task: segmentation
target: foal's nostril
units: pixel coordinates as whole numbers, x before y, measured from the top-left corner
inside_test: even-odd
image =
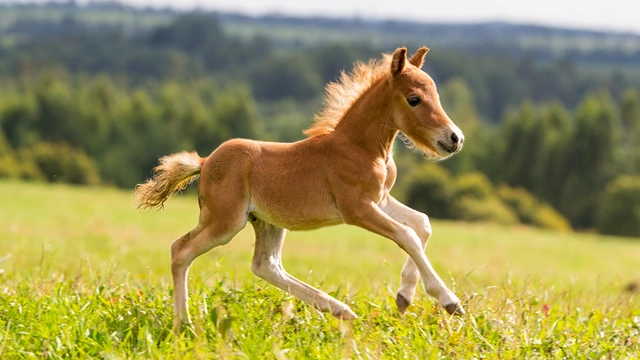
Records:
[[[453,134],[452,132],[451,138],[452,142],[454,145],[457,144],[459,139],[455,132]]]

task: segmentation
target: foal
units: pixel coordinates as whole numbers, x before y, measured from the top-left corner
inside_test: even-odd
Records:
[[[288,274],[282,266],[281,252],[286,230],[307,230],[344,223],[358,226],[390,239],[410,256],[402,269],[401,285],[395,302],[402,313],[413,301],[420,276],[428,294],[436,298],[449,314],[465,314],[459,300],[434,271],[424,252],[431,230],[428,217],[400,203],[388,194],[396,179],[396,167],[392,158],[392,145],[399,131],[408,137],[423,152],[431,158],[443,159],[461,150],[464,138],[462,132],[449,118],[442,107],[433,80],[420,69],[428,49],[423,47],[407,61],[406,48],[401,48],[377,61],[358,63],[350,74],[343,73],[339,81],[328,85],[324,109],[316,116],[314,125],[306,131],[307,139],[293,143],[276,143],[237,139],[228,140],[205,159],[194,153],[183,152],[161,158],[152,179],[136,187],[135,198],[139,208],[161,207],[172,192],[182,189],[199,175],[198,197],[200,214],[198,226],[171,244],[171,265],[174,287],[175,314],[174,327],[190,321],[187,300],[187,272],[193,260],[213,248],[228,243],[249,221],[255,230],[256,240],[251,269],[258,276],[321,310],[343,319],[353,319],[357,317],[347,305]]]

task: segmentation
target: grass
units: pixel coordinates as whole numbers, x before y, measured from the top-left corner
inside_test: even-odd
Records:
[[[455,358],[640,358],[640,303],[638,295],[624,289],[640,279],[640,241],[587,234],[557,233],[528,228],[433,221],[434,234],[426,252],[438,272],[462,299],[469,315],[451,318],[421,291],[404,317],[398,314],[393,301],[405,255],[389,241],[355,228],[340,226],[312,232],[289,233],[284,250],[284,264],[290,273],[349,304],[361,318],[344,323],[319,312],[250,274],[250,261],[253,248],[251,229],[245,229],[229,244],[197,259],[190,273],[191,313],[195,322],[179,336],[171,334],[172,308],[168,247],[172,240],[191,230],[197,218],[197,200],[189,195],[171,199],[163,212],[138,215],[133,208],[130,193],[114,189],[0,182],[0,358],[210,358]]]

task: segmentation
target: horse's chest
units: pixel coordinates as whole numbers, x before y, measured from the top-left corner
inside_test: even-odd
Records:
[[[378,203],[385,199],[388,195],[395,182],[397,174],[397,170],[394,162],[390,159],[389,161],[380,165],[377,172],[378,176],[377,177],[379,180],[377,188],[378,193],[375,200]]]
[[[397,170],[395,165],[396,164],[391,161],[387,164],[386,169],[387,174],[386,176],[384,184],[384,188],[387,194],[393,186],[396,180],[397,174]]]

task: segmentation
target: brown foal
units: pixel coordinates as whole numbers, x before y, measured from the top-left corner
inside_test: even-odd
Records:
[[[399,311],[404,312],[414,298],[418,282],[421,277],[426,291],[437,300],[450,314],[465,314],[458,298],[446,286],[434,270],[423,251],[432,232],[428,216],[403,205],[388,194],[396,179],[396,168],[392,156],[392,145],[400,131],[431,159],[443,159],[459,151],[464,141],[463,133],[449,118],[441,106],[434,82],[421,68],[427,48],[420,48],[412,58],[406,59],[406,48],[400,48],[392,54],[366,64],[358,62],[351,73],[343,73],[339,81],[328,85],[324,109],[316,117],[314,125],[306,131],[307,139],[293,143],[276,143],[237,139],[228,140],[205,159],[194,153],[183,152],[161,158],[152,179],[136,187],[135,195],[138,208],[161,207],[172,192],[182,189],[199,175],[198,199],[201,211],[198,226],[172,243],[171,250],[171,267],[174,285],[175,316],[174,327],[190,321],[187,300],[187,272],[194,259],[215,247],[228,243],[250,221],[256,233],[255,251],[251,268],[256,275],[321,310],[343,319],[357,318],[347,305],[288,274],[282,266],[281,252],[286,230],[307,230],[344,223],[361,227],[392,240],[409,255],[402,271],[401,284],[396,301]]]

